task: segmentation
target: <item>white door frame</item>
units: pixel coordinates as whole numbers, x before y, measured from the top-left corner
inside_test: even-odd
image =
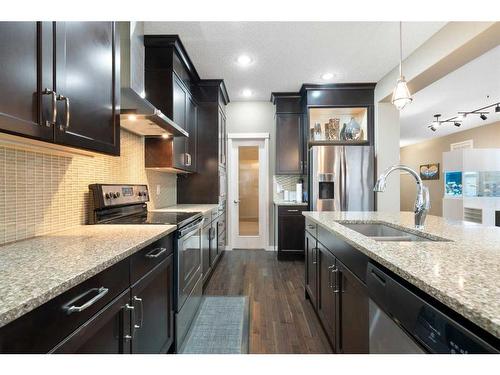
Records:
[[[237,192],[237,184],[234,178],[237,176],[238,160],[233,160],[233,142],[248,141],[264,141],[264,147],[263,154],[259,153],[259,189],[263,188],[264,191],[259,200],[259,229],[262,229],[260,238],[259,245],[255,245],[255,238],[249,237],[249,241],[247,246],[238,246],[238,248],[258,248],[267,249],[269,240],[269,133],[228,133],[227,160],[228,170],[228,229],[229,233],[228,238],[228,248],[232,250],[237,241],[235,239],[237,232],[237,228],[233,228],[233,215],[237,214],[237,207],[234,203]]]

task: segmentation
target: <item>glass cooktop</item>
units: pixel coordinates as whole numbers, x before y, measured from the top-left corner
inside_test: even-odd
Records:
[[[148,212],[134,215],[130,215],[114,219],[107,222],[109,224],[161,224],[176,225],[180,227],[188,223],[194,219],[202,213],[199,212]]]

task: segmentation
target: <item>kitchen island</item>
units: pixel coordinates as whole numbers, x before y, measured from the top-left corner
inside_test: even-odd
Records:
[[[500,339],[500,228],[483,226],[459,221],[451,221],[435,216],[428,216],[423,230],[415,230],[414,225],[414,214],[410,212],[392,213],[370,212],[303,212],[307,223],[316,223],[323,233],[328,233],[360,253],[379,264],[493,336]],[[376,241],[342,224],[362,223],[371,224],[382,223],[427,238],[427,241]]]

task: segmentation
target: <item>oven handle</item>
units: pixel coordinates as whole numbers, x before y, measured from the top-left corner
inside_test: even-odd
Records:
[[[202,226],[205,220],[205,218],[201,217],[192,223],[188,226],[184,228],[179,231],[179,238],[185,237],[186,236],[197,230],[201,229]]]

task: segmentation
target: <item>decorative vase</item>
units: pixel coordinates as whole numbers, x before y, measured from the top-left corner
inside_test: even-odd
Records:
[[[361,135],[361,127],[358,122],[353,118],[355,117],[351,117],[351,119],[347,125],[346,124],[346,128],[345,132],[347,140],[359,140]]]

